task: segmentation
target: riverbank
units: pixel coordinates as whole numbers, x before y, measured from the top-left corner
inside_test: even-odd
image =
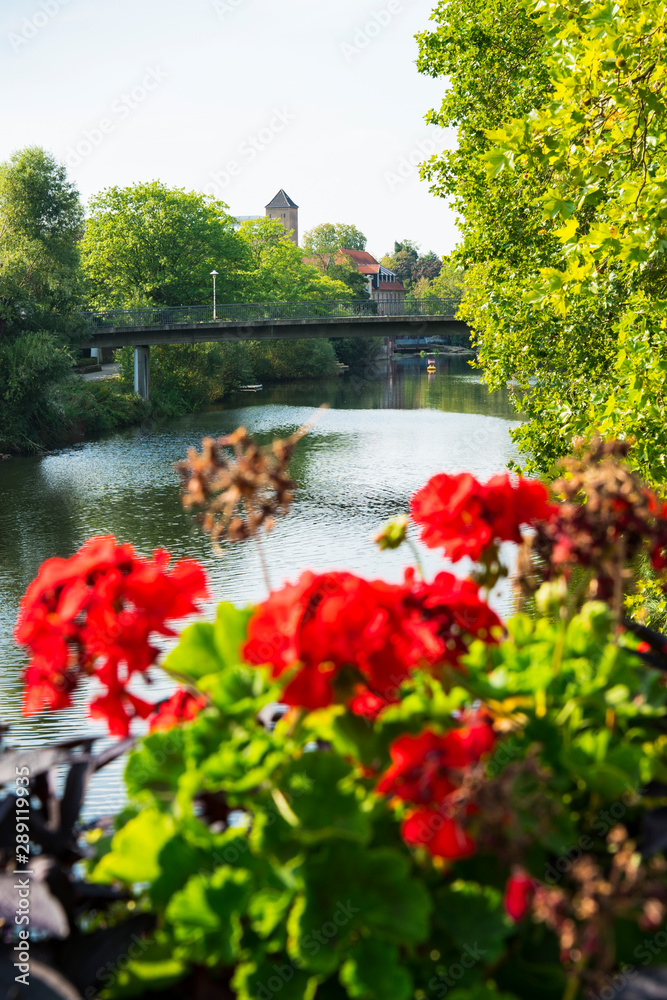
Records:
[[[134,362],[132,348],[121,348],[115,355],[117,377],[110,379],[89,378],[72,372],[70,355],[64,353],[52,377],[35,386],[35,391],[27,394],[24,386],[15,404],[7,403],[9,418],[4,427],[0,424],[0,453],[18,456],[43,453],[88,441],[141,424],[148,419],[173,418],[199,412],[216,403],[227,400],[232,392],[244,385],[263,383],[271,384],[300,378],[313,379],[331,377],[340,371],[340,364],[332,343],[326,339],[259,343],[175,345],[153,348],[151,352],[151,398],[148,403],[134,394]],[[25,376],[34,379],[35,372],[31,366]]]

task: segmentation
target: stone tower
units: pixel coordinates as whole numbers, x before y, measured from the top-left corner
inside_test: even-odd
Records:
[[[286,193],[282,188],[278,193],[266,207],[266,216],[271,219],[277,219],[281,221],[284,227],[287,232],[292,231],[291,236],[292,241],[298,246],[298,207]]]

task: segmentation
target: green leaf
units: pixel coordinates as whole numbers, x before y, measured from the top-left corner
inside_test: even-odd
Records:
[[[246,642],[248,623],[254,612],[252,607],[242,609],[236,608],[231,602],[223,602],[218,605],[214,628],[216,649],[220,658],[225,666],[235,666],[243,661],[241,645]]]
[[[351,936],[356,933],[366,934],[378,940],[404,945],[421,942],[428,936],[431,898],[424,884],[410,876],[410,863],[405,854],[388,848],[366,849],[356,844],[333,844],[305,858],[302,870],[303,889],[298,895],[288,919],[288,953],[304,967],[326,975],[334,971],[342,959]]]
[[[289,807],[289,812],[293,817],[291,835],[303,842],[312,844],[324,839],[336,837],[363,842],[369,841],[371,834],[370,824],[362,810],[362,804],[357,795],[355,786],[350,780],[352,769],[344,760],[330,752],[305,753],[289,764],[281,778],[280,793]]]
[[[219,655],[215,640],[215,633],[214,626],[208,623],[195,623],[185,628],[181,634],[178,645],[169,653],[164,662],[164,669],[168,672],[177,676],[195,681],[207,674],[213,673],[223,668],[224,664]]]
[[[385,1000],[389,997],[393,1000],[408,1000],[413,994],[413,984],[411,975],[401,964],[398,948],[394,945],[365,938],[352,946],[347,959],[342,966],[340,972],[340,980],[352,1000]]]
[[[232,965],[238,956],[242,933],[241,918],[252,892],[251,875],[248,871],[223,866],[209,875],[198,874],[190,878],[183,890],[175,894],[167,907],[166,916],[177,945],[175,954],[179,957],[198,964],[210,966],[223,965]]]
[[[284,956],[273,956],[262,961],[243,962],[237,966],[232,982],[233,989],[238,1000],[257,1000],[261,997],[266,999],[279,995],[280,1000],[313,1000],[316,994],[319,979],[299,969],[295,963]]]
[[[150,996],[155,992],[166,990],[185,976],[188,970],[186,965],[174,957],[168,944],[164,940],[148,939],[136,940],[128,950],[129,962],[118,963],[113,969],[114,976],[113,989],[114,1000],[125,1000],[125,998]],[[101,979],[103,986],[111,977],[107,965],[104,970],[105,974]]]
[[[181,635],[179,643],[165,659],[164,668],[172,674],[195,681],[209,674],[214,674],[236,666],[242,662],[241,645],[246,639],[248,622],[253,612],[251,608],[239,609],[229,602],[223,602],[218,606],[215,623],[196,623],[187,627]]]
[[[434,924],[448,934],[456,948],[471,953],[473,962],[487,965],[496,961],[503,952],[505,939],[513,932],[513,928],[504,911],[501,894],[497,889],[472,882],[459,880],[436,891],[435,900]]]
[[[152,807],[142,811],[114,835],[110,852],[99,861],[93,873],[93,880],[104,883],[118,880],[127,884],[154,882],[161,874],[160,854],[164,846],[174,834],[176,827],[175,820],[170,815],[159,812]]]

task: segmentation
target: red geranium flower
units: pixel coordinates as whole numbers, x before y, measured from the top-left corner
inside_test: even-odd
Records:
[[[158,710],[150,721],[150,731],[170,729],[184,722],[191,721],[206,706],[206,698],[202,696],[195,696],[183,688],[179,688],[173,694],[170,699],[160,704]]]
[[[422,529],[419,539],[430,548],[442,547],[449,558],[456,562],[464,556],[477,560],[488,546],[497,541],[521,542],[520,525],[550,519],[557,508],[549,503],[546,487],[538,481],[519,478],[514,483],[508,474],[495,476],[485,486],[468,473],[451,475],[443,473],[432,477],[423,488],[413,495],[410,502],[410,511],[413,519]]]
[[[524,869],[517,869],[510,877],[507,882],[504,897],[504,908],[513,921],[520,921],[529,910],[534,894],[533,882],[529,874]]]
[[[460,784],[458,772],[479,762],[482,756],[492,750],[495,743],[495,735],[491,724],[473,715],[471,723],[439,735],[428,729],[418,736],[406,735],[399,737],[390,748],[392,764],[382,777],[377,787],[380,794],[394,795],[406,801],[418,804],[439,804]]]
[[[471,856],[475,849],[474,841],[467,832],[457,821],[435,809],[423,808],[414,811],[402,822],[401,831],[403,839],[412,846],[424,846],[434,856],[455,860]]]
[[[295,585],[287,584],[259,606],[250,621],[244,655],[250,663],[271,665],[274,678],[292,668],[295,672],[281,696],[285,703],[312,709],[328,706],[336,700],[350,701],[351,709],[369,717],[375,714],[385,705],[397,701],[400,685],[417,665],[434,665],[445,661],[456,664],[473,636],[491,639],[491,630],[501,622],[480,598],[477,586],[473,581],[458,581],[450,574],[439,574],[433,584],[417,583],[410,572],[402,585],[368,581],[346,572],[334,572],[317,575],[306,571]],[[374,696],[372,708],[366,694]]]
[[[345,667],[353,670],[349,695],[363,691],[359,686],[360,680],[385,701],[408,675],[410,669],[424,654],[423,644],[414,628],[406,628],[404,601],[407,587],[379,582],[369,582],[349,573],[333,572],[319,575],[306,571],[295,585],[286,584],[281,590],[272,592],[250,621],[244,654],[249,663],[270,664],[274,678],[295,667],[297,671],[281,695],[285,703],[314,709],[330,705],[336,698],[335,684]]]
[[[152,707],[127,692],[127,684],[134,673],[145,673],[155,660],[160,650],[149,642],[151,633],[174,635],[167,622],[198,611],[197,602],[209,596],[203,567],[191,560],[181,560],[169,571],[170,553],[157,549],[152,561],[136,555],[131,545],[119,545],[111,535],[92,538],[70,559],[55,558],[46,561],[24,595],[15,634],[16,642],[29,648],[32,658],[25,672],[24,714],[31,714],[45,707],[58,709],[67,707],[82,676],[94,674],[108,691],[91,704],[91,715],[105,717],[113,733],[126,736],[131,718],[150,714]]]

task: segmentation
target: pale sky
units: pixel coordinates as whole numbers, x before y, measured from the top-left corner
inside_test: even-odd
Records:
[[[354,223],[368,236],[368,249],[377,256],[391,250],[395,239],[409,238],[440,254],[452,251],[457,239],[455,216],[444,201],[430,194],[415,165],[430,152],[452,147],[455,135],[426,125],[423,116],[442,99],[446,83],[417,74],[415,33],[428,27],[433,0],[115,0],[2,0],[0,7],[0,161],[26,145],[41,145],[66,164],[85,201],[104,187],[158,179],[171,186],[217,194],[235,215],[259,215],[281,187],[300,206],[300,232],[322,222]]]

